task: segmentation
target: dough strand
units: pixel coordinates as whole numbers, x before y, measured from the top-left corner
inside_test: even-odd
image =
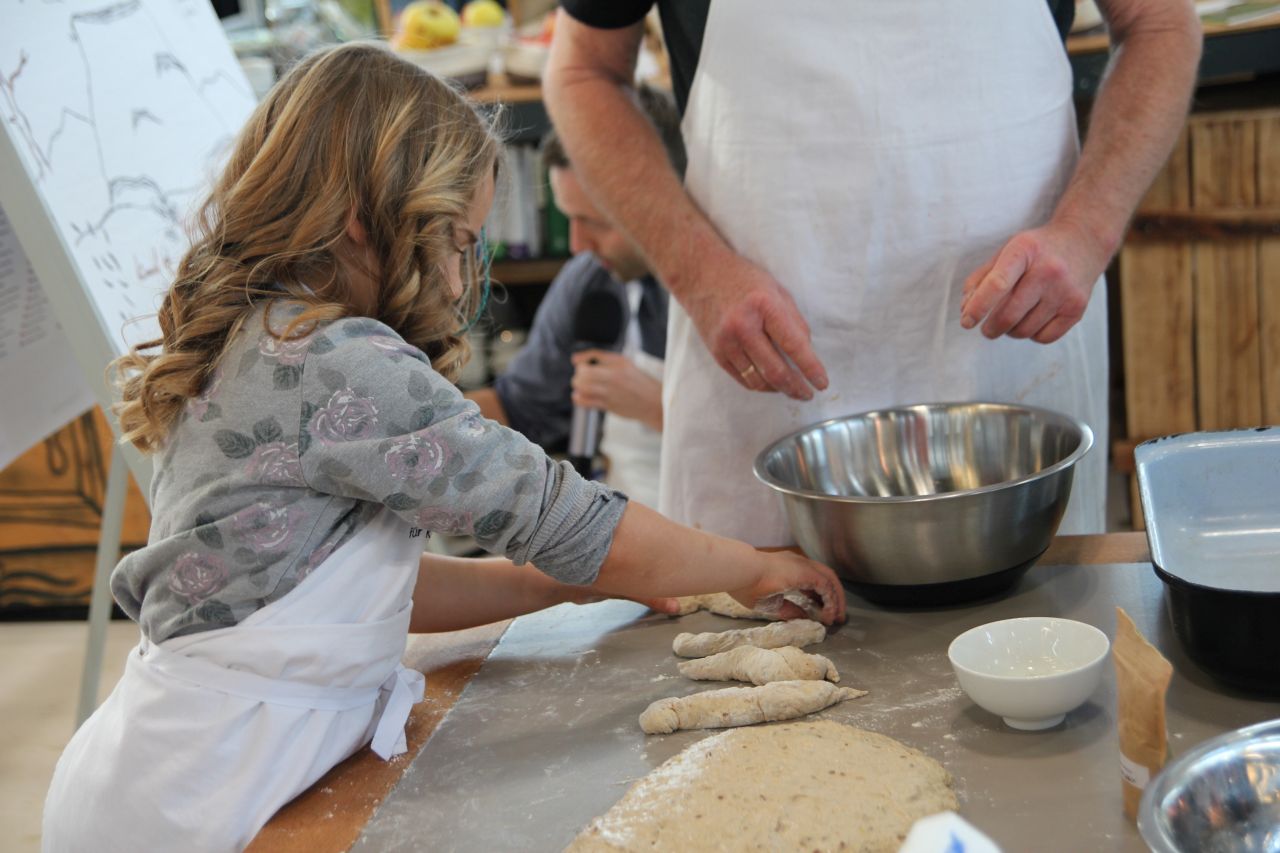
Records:
[[[754,619],[764,621],[772,621],[777,618],[746,607],[726,593],[714,593],[710,594],[681,597],[678,600],[680,608],[677,615],[688,615],[699,610],[705,610],[715,614],[737,619]]]
[[[845,700],[865,695],[866,691],[838,687],[828,681],[780,681],[756,687],[734,687],[714,690],[683,697],[671,697],[655,701],[641,714],[639,720],[642,730],[648,734],[664,734],[686,729],[727,728],[764,722],[794,719],[818,711]]]
[[[802,619],[775,623],[764,626],[718,632],[709,632],[697,634],[681,633],[673,641],[673,650],[676,655],[688,658],[704,657],[727,651],[740,646],[754,646],[758,648],[770,649],[788,646],[804,647],[825,640],[826,628],[819,622]]]
[[[807,654],[793,645],[774,649],[763,649],[752,646],[741,646],[709,657],[681,662],[677,667],[683,676],[696,680],[721,681],[739,681],[760,685],[780,681],[805,680],[825,680],[839,683],[839,674],[834,664],[823,655]]]

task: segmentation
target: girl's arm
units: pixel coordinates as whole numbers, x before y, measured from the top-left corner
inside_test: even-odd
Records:
[[[456,558],[425,554],[421,558],[410,627],[414,633],[454,631],[518,616],[566,602],[584,604],[611,596],[637,600],[660,612],[677,613],[676,596],[728,591],[747,607],[755,607],[763,598],[793,589],[815,594],[822,600],[822,622],[843,622],[845,607],[844,590],[828,568],[790,551],[764,552],[740,542],[680,526],[641,504],[629,503],[615,531],[612,545],[594,585],[579,586],[560,583],[528,564],[518,566],[503,558]],[[798,607],[786,601],[778,613],[786,619],[807,615]]]
[[[279,383],[288,394],[300,382],[303,407],[298,443],[301,480],[317,492],[385,505],[410,524],[431,531],[472,534],[483,549],[508,557],[517,567],[529,562],[559,583],[580,585],[599,593],[630,598],[661,597],[727,591],[748,607],[792,589],[822,600],[821,620],[829,624],[844,618],[844,595],[832,570],[794,554],[764,554],[745,544],[678,525],[598,484],[585,482],[565,463],[555,463],[526,438],[481,417],[477,406],[423,362],[426,356],[403,343],[391,329],[369,320],[349,319],[333,323],[312,339],[300,376],[281,374]],[[474,571],[495,569],[494,581],[481,585],[496,602],[473,601],[466,618],[424,617],[419,623],[430,626],[489,621],[566,600],[552,596],[556,587],[528,586],[501,563],[490,563],[454,579],[474,583]],[[424,608],[433,600],[453,602],[453,591],[423,589]],[[793,605],[782,607],[780,616],[801,615]],[[515,595],[495,595],[493,583]]]
[[[630,502],[624,511],[593,589],[606,594],[624,597],[647,595],[678,596],[726,591],[746,607],[756,608],[762,600],[792,590],[803,592],[821,604],[821,621],[828,624],[844,621],[845,603],[844,590],[831,569],[792,551],[764,552],[742,542],[717,536],[675,523],[641,504]],[[793,618],[805,615],[802,610],[789,602],[780,605],[783,618]]]
[[[416,633],[430,633],[460,630],[519,616],[567,602],[583,605],[607,597],[594,586],[577,586],[559,583],[528,564],[517,566],[505,558],[462,558],[425,554],[421,558],[413,600],[413,607],[409,631]],[[661,612],[674,613],[679,608],[673,598],[640,599],[641,602]]]

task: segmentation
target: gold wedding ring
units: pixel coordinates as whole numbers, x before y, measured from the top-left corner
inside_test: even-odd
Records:
[[[742,379],[746,380],[750,378],[750,376],[756,372],[756,368],[754,364],[750,364],[745,370],[740,371],[740,375]]]

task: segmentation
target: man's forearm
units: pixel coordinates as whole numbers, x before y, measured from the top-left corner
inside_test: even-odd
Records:
[[[1053,216],[1080,226],[1095,237],[1101,251],[1109,258],[1119,247],[1129,219],[1167,158],[1183,126],[1194,87],[1202,32],[1190,4],[1181,0],[1160,0],[1156,3],[1111,0],[1109,6],[1115,54],[1091,112],[1087,137],[1079,164]]]
[[[607,34],[617,51],[611,51],[610,61],[586,62],[581,55],[595,49],[592,40],[565,39],[555,44],[543,88],[549,112],[576,170],[599,207],[628,234],[644,253],[650,267],[677,298],[684,299],[685,270],[696,268],[695,260],[731,251],[714,227],[689,197],[668,159],[657,133],[633,100],[630,89],[631,69],[617,62],[613,54],[626,49],[627,35],[621,31]],[[570,35],[578,25],[562,14],[559,25]]]

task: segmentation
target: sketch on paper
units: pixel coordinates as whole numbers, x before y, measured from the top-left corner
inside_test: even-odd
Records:
[[[255,101],[207,0],[128,0],[112,2],[18,0],[16,12],[0,30],[0,116],[80,272],[94,311],[117,351],[156,334],[152,315],[187,246],[187,222]]]

